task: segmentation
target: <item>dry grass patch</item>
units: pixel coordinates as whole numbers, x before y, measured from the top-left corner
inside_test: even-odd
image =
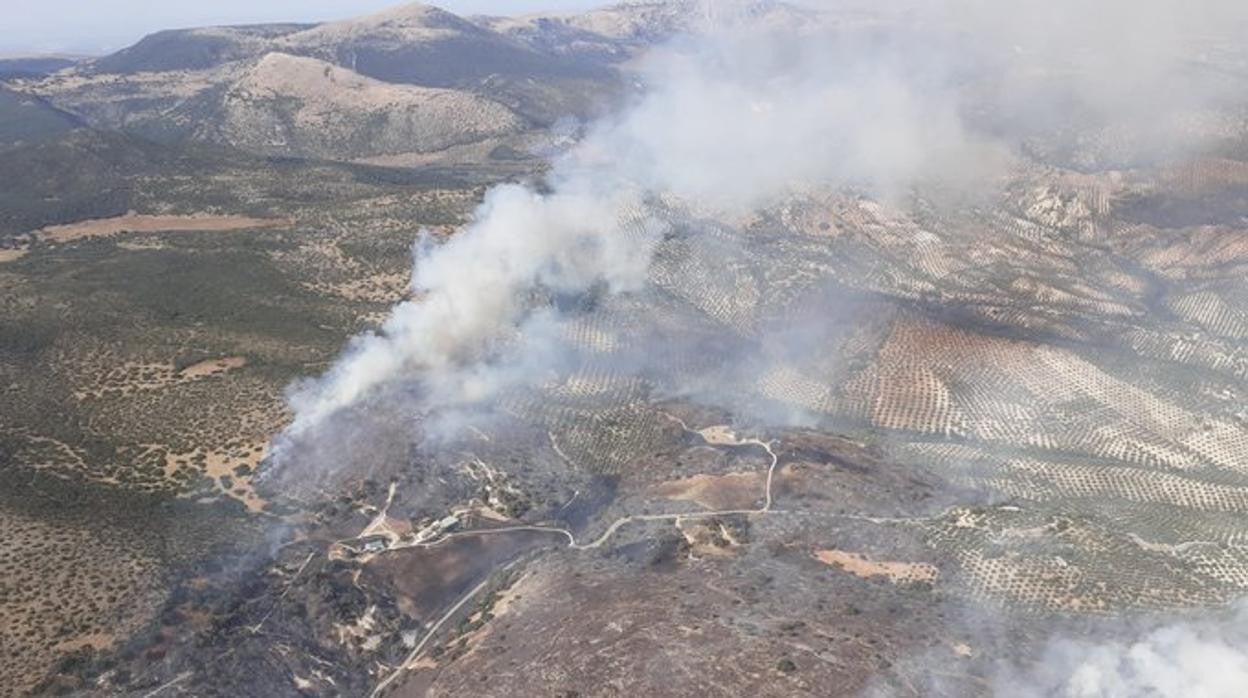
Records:
[[[661,483],[655,486],[652,491],[655,495],[669,499],[694,502],[707,509],[720,510],[741,510],[755,507],[762,496],[766,477],[759,473],[748,473],[731,473],[723,476],[701,474],[688,478]]]
[[[207,360],[196,363],[181,370],[180,375],[185,378],[196,379],[217,375],[246,366],[247,360],[243,357],[226,357],[217,359]]]
[[[295,222],[289,218],[256,218],[238,215],[219,215],[203,213],[188,215],[150,215],[131,212],[126,215],[103,219],[92,219],[64,225],[46,227],[35,232],[39,239],[47,242],[61,244],[83,239],[98,237],[109,237],[124,233],[198,232],[223,232],[252,229],[279,228],[291,228]]]
[[[862,578],[884,577],[894,584],[904,584],[924,582],[929,583],[934,582],[940,573],[932,564],[890,561],[875,561],[862,554],[832,549],[815,551],[814,557],[824,564],[838,567],[849,573]]]

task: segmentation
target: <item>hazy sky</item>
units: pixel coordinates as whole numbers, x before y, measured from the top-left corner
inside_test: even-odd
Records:
[[[102,52],[126,46],[155,30],[193,26],[291,20],[313,21],[353,16],[400,4],[402,0],[0,0],[0,7],[6,10],[0,28],[0,53],[58,51]],[[605,0],[444,0],[430,3],[458,13],[513,14],[544,9],[576,9],[606,4]]]

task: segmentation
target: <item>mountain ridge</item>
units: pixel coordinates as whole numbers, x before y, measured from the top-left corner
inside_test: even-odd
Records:
[[[317,24],[286,23],[205,27],[159,31],[115,53],[66,68],[60,72],[10,82],[13,89],[44,101],[96,128],[116,130],[165,142],[192,140],[219,142],[260,154],[350,160],[430,151],[548,127],[567,115],[586,120],[602,112],[621,90],[623,77],[608,61],[584,61],[579,53],[495,31],[487,23],[463,17],[428,4],[408,3],[365,16]],[[402,115],[386,116],[379,106],[352,102],[365,94],[374,103],[383,93],[401,97]],[[265,81],[279,86],[264,99],[242,100],[261,66]],[[297,127],[311,123],[306,105],[314,102],[332,126],[319,135]],[[318,69],[338,79],[309,80],[308,61],[320,61]],[[437,105],[418,109],[414,102],[418,95],[438,95]],[[616,57],[635,48],[609,47],[603,51]],[[282,87],[301,86],[297,94],[284,94]],[[277,74],[283,68],[294,71],[287,81]],[[498,123],[488,128],[480,121],[487,116]]]

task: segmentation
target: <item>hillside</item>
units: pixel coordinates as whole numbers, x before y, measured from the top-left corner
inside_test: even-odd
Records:
[[[7,147],[39,141],[60,135],[80,126],[81,122],[73,116],[52,106],[41,98],[17,92],[0,85],[0,149]]]
[[[699,21],[699,2],[676,2],[643,2],[614,5],[577,14],[557,14],[541,13],[512,17],[477,17],[477,22],[535,48],[557,54],[613,62],[624,60],[635,55],[638,50],[669,38]]]
[[[789,3],[770,0],[738,0],[708,4],[695,0],[659,0],[618,3],[578,13],[538,13],[520,16],[478,17],[474,21],[542,51],[575,58],[582,62],[621,63],[654,46],[685,32],[696,32],[723,20],[744,18],[754,24],[766,24],[776,28],[795,30],[820,22],[822,15]]]
[[[362,74],[382,80],[433,86],[466,85],[491,76],[522,76],[532,79],[546,79],[602,76],[600,71],[532,48],[446,11],[418,3],[413,3],[362,18],[330,23],[284,37],[276,43],[278,47],[291,53],[313,56],[349,67]]]
[[[56,56],[33,56],[26,57],[0,58],[0,80],[27,79],[42,77],[80,63],[80,59]]]
[[[428,152],[518,133],[528,128],[526,122],[501,104],[467,92],[381,82],[320,60],[270,52],[228,87],[221,102],[219,118],[211,121],[216,139],[251,152],[330,159],[354,159],[409,152]]]
[[[285,35],[306,29],[314,25],[291,25],[287,24],[232,27],[213,27],[162,31],[146,37],[133,46],[90,62],[83,67],[86,72],[98,74],[130,74],[144,72],[162,72],[206,69],[225,63],[254,57],[271,48],[273,40]]]
[[[158,32],[126,49],[49,76],[21,81],[14,86],[99,129],[118,130],[161,142],[202,141],[222,143],[258,154],[354,160],[404,153],[429,152],[541,128],[570,115],[586,119],[602,111],[621,90],[615,70],[537,46],[433,7],[417,3],[364,17],[315,25],[291,24],[201,28]]]

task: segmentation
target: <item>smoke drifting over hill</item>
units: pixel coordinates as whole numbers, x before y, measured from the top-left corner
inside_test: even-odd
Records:
[[[1090,9],[1074,2],[1000,4],[956,0],[933,8],[898,5],[878,16],[817,14],[754,3],[737,12],[705,12],[704,32],[672,42],[645,59],[639,78],[645,93],[627,110],[592,127],[585,139],[556,163],[545,194],[512,184],[489,193],[471,224],[445,244],[418,246],[412,286],[417,299],[399,305],[379,331],[356,338],[328,374],[294,387],[289,399],[297,417],[284,439],[295,439],[395,380],[421,383],[418,411],[487,402],[507,385],[547,380],[558,367],[557,310],[531,301],[538,291],[573,297],[601,287],[612,293],[636,289],[644,283],[652,249],[666,225],[646,214],[645,199],[661,194],[708,210],[738,214],[775,203],[787,194],[819,186],[851,186],[878,196],[897,195],[918,181],[984,187],[1024,139],[1060,135],[1062,119],[1090,118],[1128,131],[1126,160],[1146,154],[1158,131],[1167,131],[1166,144],[1196,145],[1217,127],[1201,123],[1179,135],[1175,119],[1191,117],[1208,100],[1222,97],[1210,81],[1184,81],[1178,46],[1234,14],[1229,3],[1210,3],[1209,11],[1192,14],[1175,2],[1117,3]]]
[[[1129,129],[1127,160],[1146,152],[1157,130],[1174,131],[1173,119],[1201,106],[1214,87],[1182,81],[1177,46],[1196,30],[1174,2],[1156,2],[1086,11],[1072,3],[1024,3],[1005,12],[993,3],[957,2],[872,20],[797,22],[809,17],[769,11],[705,12],[704,33],[675,40],[646,58],[639,76],[645,95],[620,115],[593,126],[580,144],[556,163],[546,195],[511,185],[491,192],[469,226],[444,246],[420,246],[412,284],[419,299],[399,305],[380,332],[357,338],[329,374],[292,391],[295,436],[394,379],[418,377],[424,384],[423,409],[487,401],[508,383],[549,379],[535,356],[559,357],[551,346],[532,347],[557,314],[529,303],[528,295],[540,289],[576,296],[604,283],[610,290],[634,289],[644,281],[651,248],[664,227],[659,220],[620,222],[644,214],[643,197],[661,194],[716,211],[741,214],[812,186],[851,185],[879,196],[891,196],[924,179],[946,184],[985,183],[1023,139],[1046,135],[1072,114],[1105,120],[1108,127]],[[1171,132],[1167,147],[1181,140]]]
[[[444,436],[490,408],[505,391],[557,381],[578,351],[567,343],[567,323],[585,305],[645,288],[656,248],[675,233],[665,212],[674,208],[734,219],[820,187],[848,188],[879,200],[907,196],[919,185],[990,195],[998,175],[1015,166],[1020,148],[1061,161],[1072,122],[1114,134],[1099,164],[1119,167],[1197,151],[1221,139],[1225,124],[1203,110],[1233,98],[1220,79],[1191,60],[1193,39],[1213,52],[1245,13],[1231,3],[1115,2],[1087,6],[1073,1],[1002,3],[955,0],[934,7],[898,5],[873,16],[777,14],[774,6],[738,13],[705,13],[714,25],[653,52],[638,68],[642,94],[626,111],[591,126],[578,144],[557,160],[543,190],[508,184],[489,193],[468,226],[444,243],[423,239],[416,249],[412,300],[396,307],[380,330],[356,338],[329,372],[292,388],[289,398],[296,420],[279,441],[276,461],[317,460],[300,442],[332,442],[359,420],[338,421],[334,416],[362,404],[426,418],[421,434]],[[1229,695],[1246,681],[1241,638],[1232,625],[1164,627],[1127,642],[1056,644],[1036,667],[1003,680],[1039,695],[1091,696],[1188,695],[1197,684],[1210,696]],[[801,423],[804,415],[761,411],[757,402],[717,390],[765,373],[776,363],[809,361],[824,350],[839,300],[814,292],[791,317],[776,319],[783,332],[757,333],[785,346],[750,340],[726,352],[727,359],[684,389],[730,410],[750,403],[750,418]],[[721,282],[740,251],[710,235],[688,239],[709,286]],[[642,321],[628,333],[670,344],[685,340]],[[661,369],[642,347],[620,370],[639,374]],[[1075,159],[1061,164],[1076,169],[1087,162]]]
[[[470,227],[441,247],[422,243],[417,249],[413,288],[419,298],[397,306],[380,331],[357,338],[334,368],[320,380],[295,388],[290,398],[298,416],[291,430],[294,435],[313,427],[335,411],[353,404],[384,383],[419,372],[426,381],[426,400],[431,407],[484,401],[495,394],[500,372],[493,369],[492,347],[513,331],[536,330],[547,316],[528,306],[526,295],[538,286],[562,293],[582,293],[601,283],[616,291],[636,287],[644,278],[649,248],[659,232],[657,227],[626,230],[616,222],[630,195],[595,189],[592,180],[567,180],[555,194],[543,195],[519,186],[504,186],[490,192]]]
[[[537,356],[558,357],[540,328],[559,321],[555,311],[529,302],[538,289],[570,297],[603,286],[609,293],[636,289],[646,278],[651,249],[663,233],[664,223],[646,216],[643,199],[658,194],[737,213],[774,202],[784,193],[822,182],[837,181],[890,190],[971,148],[948,93],[907,66],[878,61],[879,51],[856,57],[853,49],[825,50],[820,32],[809,32],[796,42],[782,32],[735,24],[673,45],[647,61],[642,76],[646,94],[621,116],[596,124],[582,142],[556,164],[548,183],[551,193],[540,193],[515,185],[491,191],[468,227],[443,245],[419,245],[412,284],[418,299],[399,305],[379,332],[358,337],[325,377],[296,386],[290,397],[297,418],[286,436],[296,438],[391,381],[420,376],[423,409],[487,401],[509,382],[546,380],[551,372],[535,364]]]

